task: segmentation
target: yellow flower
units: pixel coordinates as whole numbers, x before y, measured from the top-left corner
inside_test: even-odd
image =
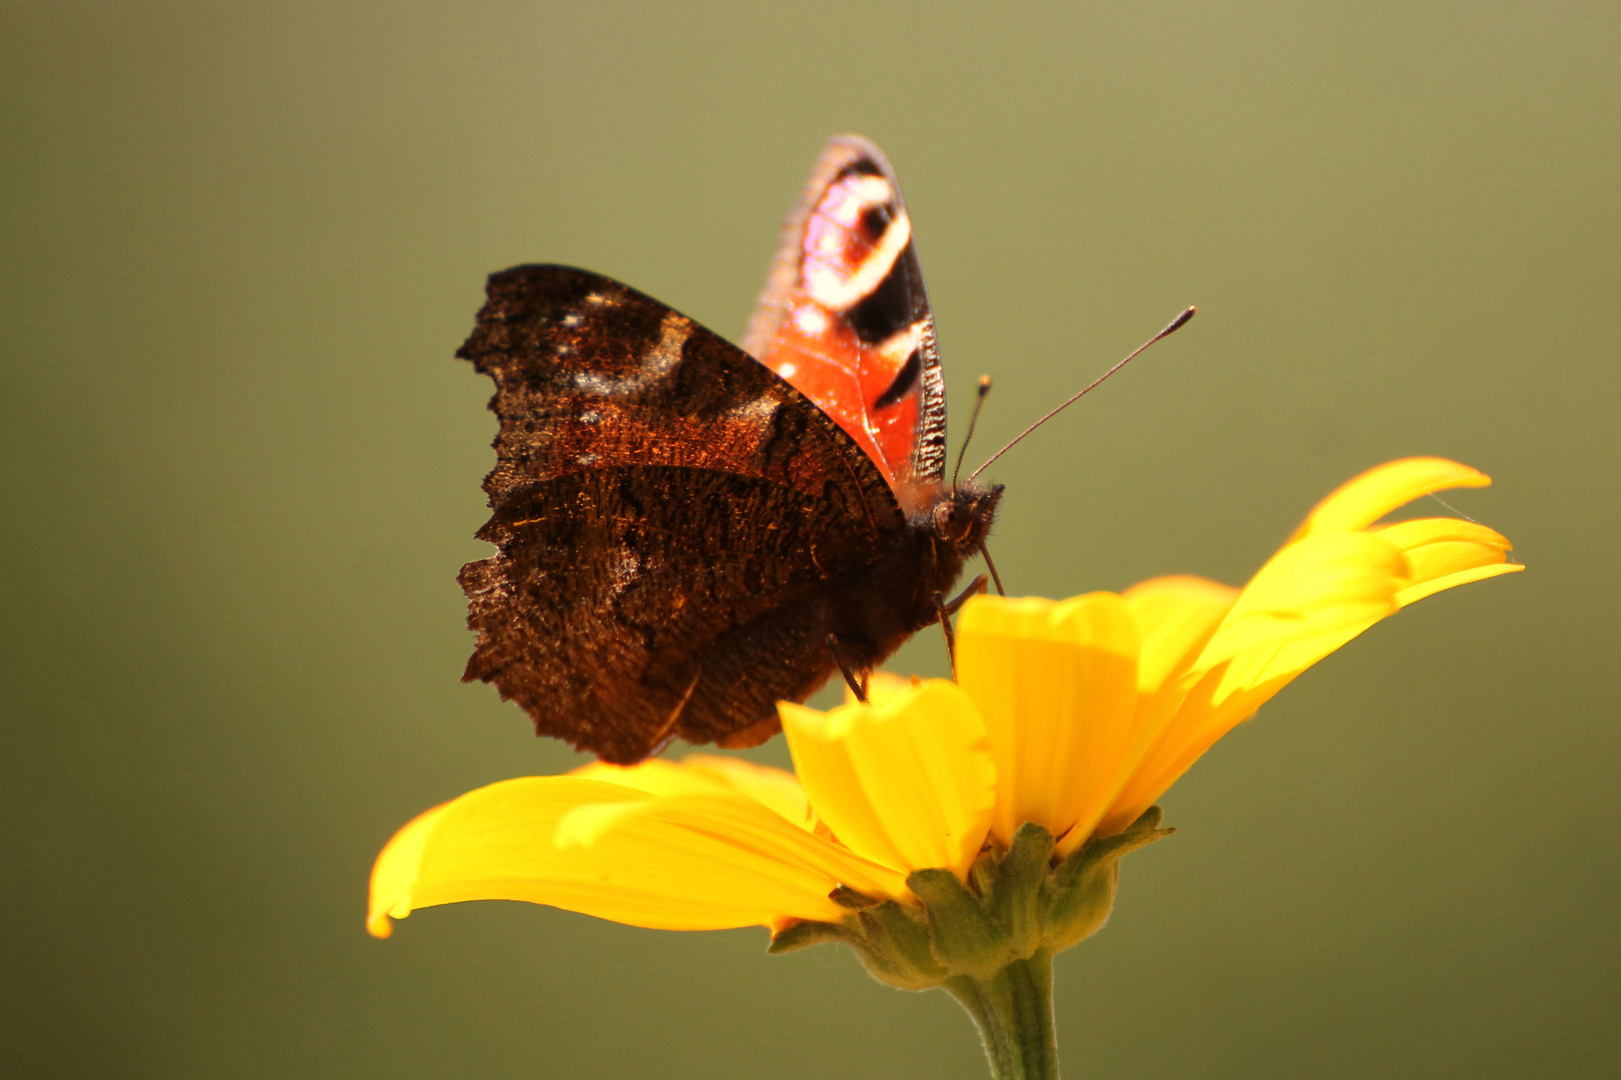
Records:
[[[1404,503],[1438,490],[1487,485],[1489,478],[1455,462],[1423,457],[1373,468],[1329,495],[1241,591],[1191,576],[1153,579],[1118,594],[1099,592],[1067,600],[976,598],[963,609],[957,633],[958,681],[875,679],[868,704],[849,703],[825,713],[785,702],[779,708],[797,774],[703,754],[623,768],[594,763],[566,775],[509,780],[471,792],[413,819],[383,849],[373,871],[368,929],[379,937],[416,908],[472,899],[526,900],[656,929],[707,929],[763,924],[778,932],[800,921],[839,923],[855,904],[884,900],[917,905],[908,875],[937,867],[968,883],[983,849],[1006,851],[1025,822],[1048,830],[1060,859],[1134,824],[1206,749],[1308,667],[1399,608],[1445,588],[1522,569],[1507,561],[1508,541],[1487,527],[1447,517],[1374,524]]]

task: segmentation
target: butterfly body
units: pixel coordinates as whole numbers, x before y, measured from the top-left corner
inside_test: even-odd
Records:
[[[497,465],[484,482],[495,514],[478,534],[499,551],[461,571],[477,645],[463,678],[486,680],[528,712],[540,730],[617,763],[640,760],[671,739],[749,746],[776,732],[776,700],[803,700],[840,668],[868,671],[938,615],[935,595],[950,589],[990,527],[1000,489],[943,483],[944,403],[927,304],[909,237],[889,232],[906,217],[886,165],[871,144],[846,139],[829,147],[843,161],[809,189],[750,333],[752,356],[659,302],[601,275],[561,266],[523,266],[492,275],[475,330],[458,354],[496,382]]]

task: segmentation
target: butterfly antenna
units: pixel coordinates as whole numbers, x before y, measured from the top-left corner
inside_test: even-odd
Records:
[[[957,480],[966,451],[974,433],[983,404],[991,389],[992,381],[990,375],[982,375],[979,381],[977,397],[964,440],[960,448],[954,469],[951,486],[954,492],[957,486]]]
[[[1196,314],[1196,307],[1190,306],[1182,312],[1163,329],[1109,369],[1091,383],[1032,424],[994,454],[968,477],[970,484],[981,473],[1004,454],[1028,435],[1101,384],[1152,345],[1181,328]]]

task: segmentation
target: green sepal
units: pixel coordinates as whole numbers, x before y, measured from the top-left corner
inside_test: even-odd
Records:
[[[789,953],[827,941],[850,941],[851,935],[848,929],[842,925],[805,919],[774,933],[768,946],[768,954],[779,955]]]
[[[1033,823],[1024,823],[1015,834],[1011,847],[1000,862],[997,874],[986,893],[986,905],[992,919],[1003,929],[1011,955],[1022,958],[1030,956],[1041,943],[1044,888],[1054,847],[1054,838],[1048,830]]]
[[[893,986],[915,990],[954,985],[992,987],[1011,967],[1065,950],[1097,931],[1107,920],[1117,892],[1119,860],[1126,854],[1175,832],[1159,828],[1161,810],[1153,806],[1118,835],[1093,839],[1053,866],[1054,838],[1047,829],[1029,822],[1019,828],[1006,852],[988,846],[970,867],[966,884],[945,868],[921,869],[909,874],[907,884],[920,902],[916,905],[872,898],[840,886],[829,897],[850,912],[839,922],[802,921],[775,934],[768,951],[781,954],[833,939],[851,945],[874,978]]]
[[[1000,867],[1001,853],[992,846],[987,845],[976,858],[970,868],[967,883],[969,889],[977,896],[988,896],[994,886]]]
[[[870,972],[882,982],[904,989],[925,989],[941,985],[949,974],[937,961],[930,947],[930,934],[921,914],[894,901],[887,901],[879,906],[859,912],[850,920],[858,929],[858,935],[851,942]]]
[[[930,941],[934,955],[950,974],[985,978],[1000,970],[1010,958],[1007,934],[990,916],[983,901],[960,882],[950,870],[936,868],[915,871],[907,877],[907,886],[920,898],[927,916]]]
[[[1126,854],[1172,834],[1176,830],[1156,828],[1163,815],[1161,809],[1156,806],[1148,809],[1124,831],[1109,837],[1091,839],[1062,863],[1052,875],[1043,909],[1045,943],[1055,952],[1069,948],[1095,933],[1106,921],[1112,909],[1118,885],[1118,861]]]

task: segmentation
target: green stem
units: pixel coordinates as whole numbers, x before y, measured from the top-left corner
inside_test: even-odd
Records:
[[[994,1080],[1058,1080],[1059,1070],[1052,1002],[1052,954],[1041,950],[1028,959],[1014,961],[988,980],[959,975],[948,980],[945,986],[972,1016],[979,1029]]]

